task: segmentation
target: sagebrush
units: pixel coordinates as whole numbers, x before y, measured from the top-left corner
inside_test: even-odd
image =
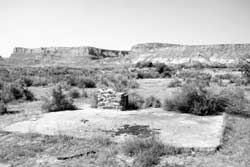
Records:
[[[217,114],[223,112],[225,112],[227,108],[230,104],[230,102],[228,98],[223,96],[213,94],[209,91],[199,86],[192,84],[188,84],[190,85],[184,85],[182,89],[181,89],[179,93],[178,91],[172,99],[165,99],[165,101],[164,108],[169,111],[169,110],[178,111],[185,113],[189,113],[197,115],[212,115]]]
[[[65,95],[62,90],[61,86],[57,86],[57,88],[53,89],[52,93],[52,97],[48,98],[49,97],[44,97],[43,102],[44,100],[43,106],[42,104],[42,109],[48,112],[62,111],[65,110],[75,110],[77,109],[75,105],[73,104],[73,100]]]

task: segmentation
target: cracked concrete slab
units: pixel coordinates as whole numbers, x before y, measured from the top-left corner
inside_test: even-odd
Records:
[[[221,139],[223,132],[223,127],[224,115],[210,116],[198,116],[173,112],[167,112],[161,109],[148,109],[136,111],[125,111],[93,109],[86,105],[83,110],[57,112],[44,114],[39,118],[15,123],[4,128],[5,131],[8,131],[24,133],[36,133],[52,135],[68,135],[83,138],[93,137],[95,135],[105,133],[105,135],[115,132],[125,125],[134,126],[132,125],[148,126],[149,129],[156,130],[159,134],[159,138],[166,144],[170,144],[179,147],[191,148],[205,150],[212,150],[216,148],[220,145]],[[124,136],[130,136],[125,134],[126,135],[114,136],[114,140],[120,141],[125,140]]]

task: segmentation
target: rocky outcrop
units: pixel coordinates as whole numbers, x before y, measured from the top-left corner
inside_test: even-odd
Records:
[[[192,66],[200,63],[204,65],[215,66],[234,66],[239,64],[242,59],[250,57],[250,44],[232,44],[210,45],[181,45],[175,44],[153,43],[148,43],[144,44],[134,45],[130,51],[125,51],[101,49],[92,47],[54,47],[30,49],[18,47],[14,48],[13,52],[8,60],[9,63],[13,65],[30,66],[64,66],[83,67],[96,65],[101,65],[103,66],[109,64],[114,65],[121,65],[125,63],[134,64],[140,61],[145,61],[160,62],[168,64],[182,64]]]
[[[124,110],[128,104],[128,97],[126,93],[122,92],[117,92],[112,89],[108,88],[109,89],[99,89],[97,93],[97,107],[103,109],[113,109]]]
[[[238,64],[242,58],[248,57],[250,54],[250,44],[232,44],[210,45],[180,45],[172,44],[150,43],[144,44],[139,44],[132,47],[131,52],[131,56],[132,62],[144,61],[161,62],[168,64],[181,64],[192,65],[197,63],[201,63],[207,65],[215,66],[220,65],[225,65],[229,66]]]
[[[9,59],[10,63],[18,65],[18,64],[23,65],[62,65],[62,66],[66,65],[72,66],[76,66],[80,64],[85,65],[91,60],[97,60],[107,58],[113,58],[126,56],[129,52],[127,51],[112,50],[102,49],[91,47],[55,47],[41,48],[29,49],[27,48],[15,47]]]

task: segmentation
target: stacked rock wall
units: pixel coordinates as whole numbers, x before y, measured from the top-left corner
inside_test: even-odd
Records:
[[[112,89],[108,88],[109,89],[99,89],[97,93],[98,96],[97,101],[97,106],[98,108],[107,109],[113,109],[124,110],[126,107],[128,103],[128,97],[126,93],[122,92],[117,92]]]

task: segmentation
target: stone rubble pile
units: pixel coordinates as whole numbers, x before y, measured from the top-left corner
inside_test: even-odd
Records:
[[[108,88],[104,89],[99,89],[97,93],[97,107],[103,109],[113,109],[124,110],[126,107],[128,103],[128,97],[126,93],[124,92],[117,92],[112,89]]]

